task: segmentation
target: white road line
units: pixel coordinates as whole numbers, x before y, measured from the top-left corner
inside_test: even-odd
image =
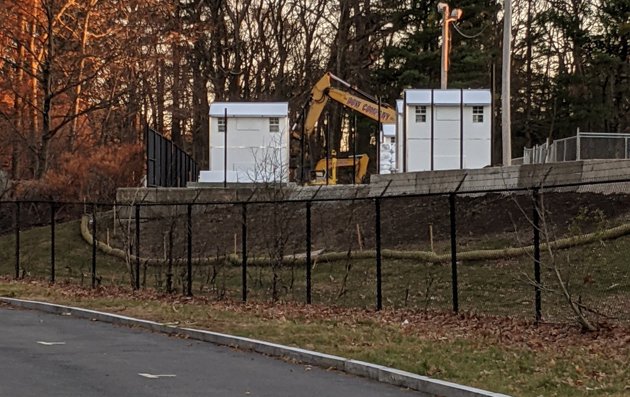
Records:
[[[176,377],[176,375],[172,374],[156,374],[142,373],[138,373],[138,375],[147,378],[152,379],[156,379],[164,377]]]
[[[60,345],[64,345],[67,343],[65,342],[52,342],[38,341],[35,343],[47,346]]]

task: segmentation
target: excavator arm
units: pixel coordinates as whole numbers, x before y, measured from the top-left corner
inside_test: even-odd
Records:
[[[380,115],[380,120],[382,124],[394,124],[396,121],[396,110],[386,104],[381,103],[379,107],[377,99],[362,91],[351,86],[350,84],[330,73],[326,73],[314,86],[311,91],[311,101],[308,107],[308,111],[304,123],[304,129],[306,136],[311,136],[315,128],[315,126],[329,98],[374,120],[378,120]],[[348,89],[359,94],[355,95],[332,86],[332,79]]]

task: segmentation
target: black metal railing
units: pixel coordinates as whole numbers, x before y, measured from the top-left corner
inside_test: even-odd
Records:
[[[189,296],[201,294],[225,299],[317,302],[321,304],[416,308],[531,316],[536,321],[561,319],[559,308],[563,298],[557,283],[558,273],[566,277],[581,305],[596,305],[598,314],[630,322],[630,309],[615,304],[630,296],[627,262],[612,255],[611,245],[619,243],[619,250],[626,246],[630,228],[626,224],[629,195],[582,193],[563,185],[514,190],[495,189],[489,194],[462,192],[400,196],[382,195],[348,199],[246,200],[233,202],[129,203],[78,203],[35,201],[0,202],[0,213],[5,218],[0,224],[0,273],[17,279],[34,278],[76,283],[93,288],[112,284],[127,285],[135,289],[154,288]],[[610,181],[616,185],[630,186],[629,181]],[[595,186],[586,182],[572,187]]]
[[[187,182],[197,182],[198,174],[197,164],[190,155],[171,141],[154,130],[147,127],[145,136],[146,150],[147,187],[186,187]]]

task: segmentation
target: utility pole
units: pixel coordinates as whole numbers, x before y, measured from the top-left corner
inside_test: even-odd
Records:
[[[511,25],[512,11],[511,0],[504,0],[504,21],[503,44],[502,71],[502,159],[503,166],[507,166],[511,165],[511,100],[510,96],[511,78],[511,33],[512,23]]]
[[[441,89],[446,89],[448,80],[449,59],[450,47],[450,23],[455,22],[461,18],[462,14],[462,9],[454,9],[451,11],[448,4],[441,2],[437,6],[439,14],[441,13],[443,17],[442,22],[442,49],[441,72]]]

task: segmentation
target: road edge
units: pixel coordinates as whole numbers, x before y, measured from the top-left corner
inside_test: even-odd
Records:
[[[0,297],[0,301],[16,307],[61,315],[69,315],[79,318],[93,320],[131,327],[137,327],[170,335],[175,335],[206,342],[255,352],[275,357],[294,359],[299,362],[324,368],[332,368],[353,375],[360,376],[381,382],[418,391],[430,397],[511,397],[504,394],[491,392],[451,382],[439,380],[388,367],[370,363],[298,348],[281,345],[249,338],[241,337],[204,330],[180,327],[126,316],[75,307],[35,301],[4,297]]]

